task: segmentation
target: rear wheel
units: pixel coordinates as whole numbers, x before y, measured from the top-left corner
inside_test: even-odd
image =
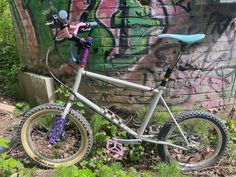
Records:
[[[199,170],[205,167],[211,166],[219,160],[222,156],[226,150],[228,142],[228,137],[227,130],[223,123],[214,115],[210,113],[203,111],[188,111],[190,112],[185,112],[176,117],[176,119],[184,134],[187,138],[191,145],[187,150],[183,150],[175,147],[164,145],[158,145],[158,150],[161,158],[164,162],[176,161],[180,164],[181,168],[186,171],[193,170]],[[165,123],[160,131],[158,140],[166,141],[170,143],[182,146],[187,147],[187,146],[179,131],[177,127],[172,120]]]
[[[66,122],[62,136],[60,140],[54,144],[50,144],[49,141],[50,130],[51,130],[54,120],[59,115],[64,111],[64,107],[59,105],[53,104],[44,104],[34,108],[25,114],[25,116],[21,124],[19,134],[22,146],[30,158],[44,166],[53,168],[61,165],[66,166],[72,165],[82,160],[89,152],[92,146],[92,131],[88,123],[84,117],[74,110],[70,110],[70,111],[66,118]]]

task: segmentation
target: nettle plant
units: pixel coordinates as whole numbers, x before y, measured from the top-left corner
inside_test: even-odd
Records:
[[[232,119],[228,120],[226,124],[229,131],[229,150],[228,148],[229,153],[227,154],[230,154],[229,160],[232,161],[236,159],[236,121],[235,119]]]
[[[16,96],[20,96],[19,90],[19,86],[17,81],[17,75],[19,71],[23,70],[24,66],[23,64],[20,64],[19,58],[17,52],[16,42],[15,35],[15,31],[13,26],[11,14],[8,1],[6,0],[1,0],[0,3],[0,27],[1,25],[0,32],[0,65],[1,67],[0,74],[1,81],[0,85],[3,84],[4,92],[11,95]]]
[[[0,157],[0,176],[6,176],[6,177],[10,176],[14,174],[20,175],[26,177],[30,177],[34,175],[36,169],[35,168],[31,169],[27,169],[23,167],[25,166],[19,161],[13,158],[9,158],[6,153],[2,153]],[[0,146],[7,149],[8,147],[8,143],[11,141],[1,137],[0,140]]]
[[[161,162],[157,164],[156,169],[157,167],[157,172],[159,177],[189,177],[186,175],[182,174],[180,167],[178,163],[174,161],[172,161],[172,162],[168,164],[166,163]]]
[[[67,103],[68,99],[71,94],[70,91],[65,88],[65,87],[62,86],[60,87],[57,89],[56,89],[55,93],[57,93],[59,98],[59,99],[56,100],[56,103],[63,105],[65,105]],[[85,114],[84,105],[80,102],[77,100],[75,100],[74,103],[74,108],[80,112],[81,114]]]
[[[31,106],[29,103],[25,102],[17,102],[15,106],[15,109],[13,113],[14,113],[14,115],[18,117],[22,115],[27,111],[30,110]]]
[[[89,169],[80,169],[76,166],[74,165],[69,168],[67,167],[59,167],[55,169],[54,169],[53,173],[54,171],[54,176],[61,177],[95,177],[95,174]]]

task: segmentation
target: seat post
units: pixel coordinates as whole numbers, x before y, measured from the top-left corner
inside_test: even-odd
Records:
[[[185,48],[185,44],[183,43],[181,43],[178,48],[177,51],[174,56],[172,62],[171,62],[169,67],[167,69],[163,79],[162,80],[160,86],[165,87],[173,71],[173,70],[176,66],[183,53]]]

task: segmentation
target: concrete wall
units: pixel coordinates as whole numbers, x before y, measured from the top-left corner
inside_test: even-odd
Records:
[[[25,72],[21,72],[18,74],[18,78],[20,81],[20,86],[22,94],[22,97],[30,103],[37,103],[41,104],[46,103],[52,103],[56,101],[54,85],[54,81],[52,77],[47,77],[31,73]]]
[[[163,68],[166,68],[169,61],[171,60],[172,50],[160,50],[158,47],[170,41],[163,40],[157,44],[156,39],[157,35],[163,33],[178,33],[183,34],[204,33],[207,35],[205,40],[200,44],[193,46],[190,52],[186,52],[183,56],[179,67],[174,74],[166,92],[170,103],[174,105],[183,105],[184,108],[189,109],[193,107],[204,107],[210,109],[221,109],[226,106],[235,104],[235,62],[236,58],[235,45],[235,28],[234,19],[236,15],[236,5],[230,1],[227,3],[211,0],[130,0],[74,0],[70,1],[62,0],[53,1],[19,0],[11,1],[17,34],[18,47],[21,59],[23,63],[27,64],[28,70],[38,73],[45,73],[43,61],[49,41],[52,37],[53,31],[49,30],[44,24],[45,24],[47,14],[55,8],[59,10],[64,9],[69,11],[69,18],[72,23],[83,21],[95,21],[99,24],[98,28],[93,29],[89,34],[95,39],[89,63],[89,70],[103,73],[107,75],[129,80],[151,86],[156,86],[162,75]],[[104,84],[90,80],[86,80],[83,88],[86,94],[94,100],[103,101],[109,101],[109,103],[122,103],[133,104],[148,103],[152,93],[139,93],[135,91],[130,91],[123,88],[114,89],[111,85]],[[62,62],[55,52],[51,56],[51,61],[58,73],[62,73]],[[59,44],[61,55],[67,60],[70,42],[63,41]]]

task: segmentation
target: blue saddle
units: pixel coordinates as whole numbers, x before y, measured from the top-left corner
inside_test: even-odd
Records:
[[[205,34],[199,34],[187,35],[171,34],[162,34],[158,35],[159,40],[161,38],[170,38],[175,39],[182,42],[190,44],[197,42],[205,38]]]

